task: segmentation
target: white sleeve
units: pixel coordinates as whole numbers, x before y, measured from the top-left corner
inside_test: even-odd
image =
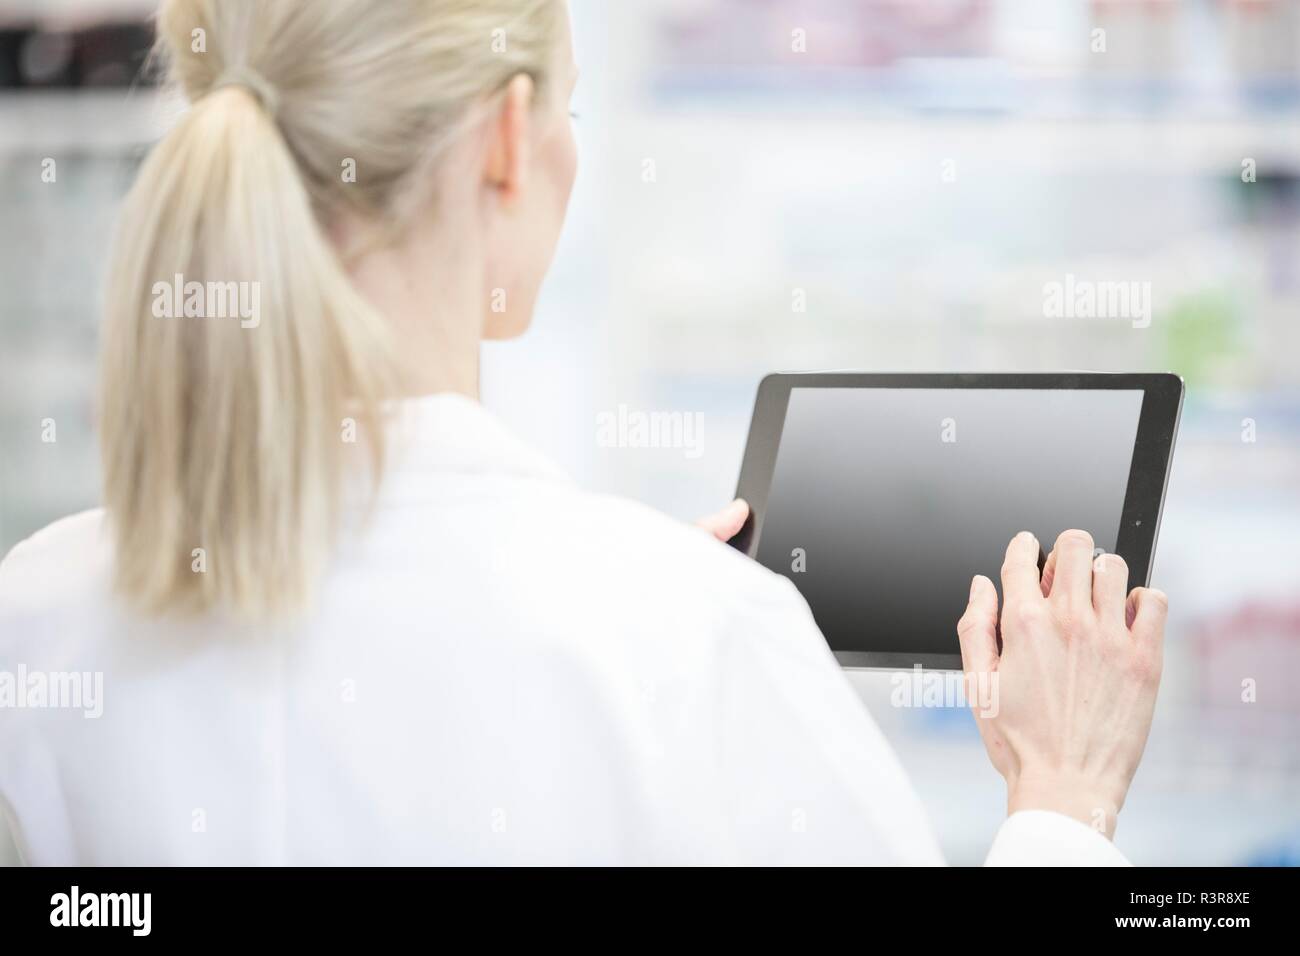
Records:
[[[787,579],[778,578],[750,591],[748,606],[728,614],[720,671],[719,758],[728,842],[734,862],[757,864],[892,864],[937,865],[944,862],[922,807],[894,753],[832,655],[801,596]]]
[[[1104,835],[1081,822],[1061,814],[1044,810],[1027,810],[1011,814],[999,830],[985,862],[985,866],[1131,866],[1130,862]]]

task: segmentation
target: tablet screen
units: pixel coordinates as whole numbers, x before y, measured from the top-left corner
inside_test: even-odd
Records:
[[[1142,390],[814,388],[791,388],[756,555],[761,564],[792,579],[808,602],[821,630],[835,651],[953,654],[959,650],[954,628],[966,605],[972,574],[985,573],[1001,590],[1000,569],[1008,542],[1018,530],[1032,530],[1049,551],[1059,532],[1074,527],[1090,531],[1098,548],[1115,550],[1143,400]]]

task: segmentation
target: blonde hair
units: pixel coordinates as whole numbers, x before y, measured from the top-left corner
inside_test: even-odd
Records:
[[[145,162],[123,208],[112,255],[103,339],[100,407],[104,494],[114,542],[116,588],[134,605],[149,612],[226,608],[238,617],[270,617],[304,608],[332,551],[349,470],[359,467],[377,482],[384,460],[383,407],[399,368],[387,324],[357,293],[324,230],[343,207],[391,227],[417,204],[432,159],[489,97],[522,72],[543,87],[556,40],[557,0],[166,0],[159,14],[159,53],[191,107]],[[241,290],[256,290],[259,319],[207,316],[200,306],[229,300]],[[198,315],[165,317],[189,299],[193,281],[224,294],[193,299]],[[362,442],[345,440],[352,422]]]

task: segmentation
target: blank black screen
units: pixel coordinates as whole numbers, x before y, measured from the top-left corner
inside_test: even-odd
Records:
[[[967,603],[971,576],[982,572],[1000,586],[999,572],[1008,542],[1017,531],[1031,530],[1049,551],[1058,533],[1069,528],[1088,529],[1100,549],[1115,550],[1143,398],[1141,390],[796,388],[791,391],[756,555],[761,564],[792,579],[801,592],[834,651],[957,654],[955,625]]]

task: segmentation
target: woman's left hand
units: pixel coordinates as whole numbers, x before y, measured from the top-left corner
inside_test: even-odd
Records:
[[[742,527],[749,514],[749,505],[742,499],[736,499],[721,511],[696,521],[697,526],[709,532],[720,541],[725,543],[735,536]]]

